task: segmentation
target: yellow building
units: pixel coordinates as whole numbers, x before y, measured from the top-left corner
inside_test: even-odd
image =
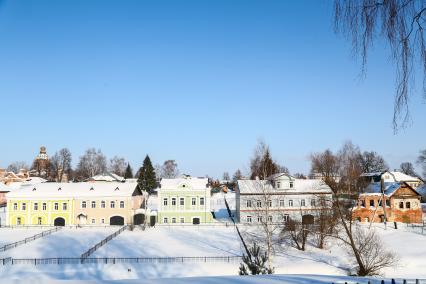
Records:
[[[84,225],[115,224],[120,225],[125,223],[130,225],[133,221],[134,209],[138,207],[137,203],[134,207],[133,200],[134,196],[141,195],[135,190],[136,184],[126,183],[42,183],[23,185],[18,189],[12,191],[7,194],[7,224],[12,226],[27,225],[47,225],[51,226],[78,225]],[[83,219],[89,221],[83,223]],[[115,222],[118,218],[120,222]]]

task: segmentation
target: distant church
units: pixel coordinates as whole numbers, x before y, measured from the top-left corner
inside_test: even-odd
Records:
[[[46,179],[50,176],[50,163],[49,158],[46,151],[46,147],[42,146],[40,148],[40,152],[36,157],[34,161],[30,172],[30,176],[34,176],[39,177]]]

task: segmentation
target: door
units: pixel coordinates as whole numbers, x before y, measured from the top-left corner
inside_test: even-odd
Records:
[[[114,216],[110,218],[110,225],[124,225],[124,218],[120,216]]]
[[[54,226],[65,226],[65,219],[60,217],[59,217],[55,219],[54,222]]]

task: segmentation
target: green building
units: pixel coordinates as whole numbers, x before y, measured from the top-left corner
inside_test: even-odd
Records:
[[[158,209],[158,222],[161,224],[173,224],[177,223],[198,224],[212,222],[213,219],[210,207],[211,190],[208,184],[208,178],[199,178],[184,176],[184,177],[172,179],[162,179],[158,191],[158,200],[159,204]]]

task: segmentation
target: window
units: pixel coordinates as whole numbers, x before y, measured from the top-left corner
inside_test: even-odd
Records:
[[[67,209],[67,203],[63,203],[62,206],[64,208],[62,208],[65,212]]]
[[[183,217],[180,218],[180,223],[185,223],[185,218]]]
[[[59,210],[59,203],[54,203],[54,210]]]
[[[375,200],[370,200],[369,203],[370,207],[374,207],[375,206],[374,201]]]
[[[38,203],[34,203],[34,207],[33,207],[36,212],[38,209]]]
[[[281,188],[281,183],[279,182],[277,182],[277,187],[278,189]]]
[[[22,224],[22,220],[21,217],[17,217],[17,225],[21,225]]]
[[[284,214],[283,219],[284,222],[288,222],[289,220],[289,215],[288,214]]]
[[[272,207],[272,200],[268,200],[268,207]]]
[[[252,216],[247,216],[246,219],[248,223],[252,223]]]
[[[305,207],[306,206],[305,201],[305,199],[302,199],[300,203],[302,207]]]
[[[111,201],[110,204],[110,208],[115,208],[115,201]]]
[[[185,200],[182,196],[180,199],[180,206],[184,206]]]
[[[91,219],[91,223],[94,224],[96,223],[95,219]]]
[[[171,204],[172,206],[176,206],[176,198],[172,198],[171,200]]]
[[[42,210],[45,210],[43,211],[47,210],[47,205],[48,204],[44,203],[42,205]]]
[[[196,204],[196,198],[192,198],[191,204],[193,205],[191,206],[195,206]]]
[[[101,201],[101,208],[105,208],[106,206],[105,201]]]
[[[21,208],[22,210],[26,210],[26,203],[22,203],[22,207]]]
[[[257,222],[262,222],[263,219],[262,216],[258,216],[257,218]]]
[[[379,200],[378,203],[378,207],[382,207],[382,200]]]
[[[406,208],[409,209],[411,208],[411,203],[410,202],[406,202]]]
[[[279,200],[279,206],[281,207],[285,207],[285,201],[283,200]]]
[[[288,205],[290,206],[288,207],[293,207],[293,200],[289,200]]]
[[[96,208],[96,201],[92,201],[91,204],[91,208]]]
[[[174,216],[172,219],[172,223],[176,223],[176,218]]]
[[[104,224],[105,223],[105,219],[102,218],[101,220],[101,224]]]
[[[86,208],[86,201],[82,201],[81,206],[81,208]]]
[[[385,202],[387,207],[390,207],[390,201],[388,198]]]
[[[38,217],[37,222],[38,225],[42,225],[42,218],[40,217]]]
[[[293,188],[294,187],[294,183],[292,182],[290,182],[290,188]]]
[[[120,201],[120,208],[125,208],[125,204],[124,201]]]
[[[168,200],[169,199],[165,198],[163,200],[163,206],[168,206]]]
[[[199,203],[200,201],[200,205],[203,206],[204,206],[204,197],[201,197]]]
[[[247,200],[246,204],[247,206],[245,207],[252,207],[252,201],[251,200]]]
[[[268,222],[272,223],[273,219],[273,217],[272,216],[268,216]]]
[[[365,207],[365,200],[361,200],[360,203],[361,206],[364,207]]]
[[[169,218],[165,217],[164,216],[163,223],[168,223],[168,219]]]
[[[315,199],[311,199],[311,207],[315,207],[316,206],[316,202]]]
[[[402,209],[404,208],[404,202],[400,202],[399,204],[399,208]]]
[[[17,203],[14,203],[13,205],[13,209],[16,210],[17,210],[18,206]]]
[[[256,202],[256,206],[260,208],[262,207],[262,204],[261,200],[257,200]]]

